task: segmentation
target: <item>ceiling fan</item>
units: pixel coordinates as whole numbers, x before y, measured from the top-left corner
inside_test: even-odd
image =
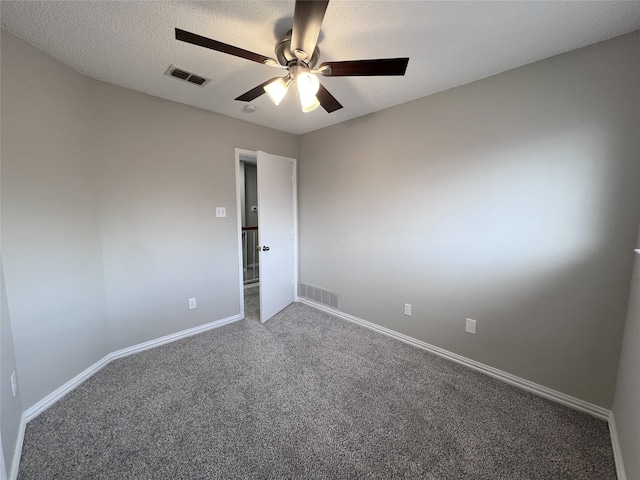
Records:
[[[329,114],[344,107],[318,82],[317,74],[328,77],[353,76],[401,76],[405,74],[409,58],[393,58],[328,62],[324,62],[314,69],[320,54],[317,44],[318,37],[329,0],[296,0],[295,5],[293,28],[276,44],[275,51],[278,60],[176,28],[175,33],[176,39],[181,41],[267,65],[287,69],[287,76],[270,79],[236,98],[237,101],[250,102],[266,92],[276,106],[286,94],[290,85],[296,83],[303,112],[311,112],[321,105]]]

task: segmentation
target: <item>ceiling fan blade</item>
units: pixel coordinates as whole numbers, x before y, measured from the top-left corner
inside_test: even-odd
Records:
[[[408,56],[404,58],[377,59],[369,60],[342,61],[336,62],[323,62],[318,69],[323,76],[397,76],[405,75],[406,70],[409,60]]]
[[[344,107],[328,92],[328,91],[321,83],[320,85],[316,97],[321,105],[327,113],[331,113]]]
[[[265,93],[264,87],[271,82],[281,77],[276,77],[271,79],[270,79],[236,98],[234,100],[240,101],[249,102],[257,98]]]
[[[260,63],[277,65],[277,63],[274,59],[230,45],[205,37],[176,28],[175,29],[175,39],[188,43],[207,48],[224,53]]]
[[[297,57],[302,59],[311,58],[315,49],[318,37],[329,0],[296,0],[294,15],[294,20],[291,38],[291,52]],[[299,53],[304,51],[304,54]]]

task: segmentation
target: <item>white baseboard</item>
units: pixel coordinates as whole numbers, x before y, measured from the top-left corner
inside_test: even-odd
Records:
[[[606,409],[513,375],[411,337],[301,297],[295,300],[345,320],[350,321],[468,367],[492,377],[580,411],[608,421],[617,472],[619,480],[627,480],[624,469],[614,416],[612,412]],[[12,464],[8,473],[9,480],[16,480],[27,422],[36,417],[113,360],[121,358],[222,326],[242,319],[240,314],[192,328],[110,353],[25,411],[22,416]]]
[[[2,439],[0,433],[0,480],[6,480],[7,478],[7,471],[5,466],[4,455]]]
[[[308,305],[337,317],[350,321],[430,352],[439,356],[453,361],[502,381],[577,410],[587,413],[604,420],[608,420],[611,412],[607,409],[557,391],[476,361],[395,331],[331,308],[305,298],[300,298],[300,302]]]
[[[609,414],[608,422],[614,456],[617,475],[618,480],[627,480],[627,478],[624,466],[621,448],[620,447],[616,424],[613,411]]]
[[[27,422],[33,419],[93,375],[112,361],[121,358],[159,346],[213,329],[242,319],[242,316],[239,314],[234,316],[219,320],[178,332],[139,344],[116,351],[108,354],[100,360],[77,375],[63,385],[29,408],[24,413]]]
[[[55,403],[82,383],[114,360],[121,358],[201,333],[242,319],[244,318],[239,314],[168,335],[110,353],[77,375],[28,409],[22,414],[15,453],[9,474],[9,480],[17,479],[18,470],[25,432],[26,424]]]
[[[9,468],[8,477],[9,480],[17,480],[18,475],[18,471],[26,427],[26,416],[23,412],[21,419],[18,431],[18,436],[12,461],[12,463]]]

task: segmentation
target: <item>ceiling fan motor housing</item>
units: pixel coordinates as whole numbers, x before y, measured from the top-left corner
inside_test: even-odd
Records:
[[[275,50],[276,57],[279,63],[284,66],[287,67],[298,62],[298,58],[296,56],[291,50],[291,37],[292,31],[290,30],[285,37],[276,43]],[[314,50],[313,55],[309,58],[301,60],[308,68],[312,68],[316,65],[320,55],[319,48],[316,46]]]

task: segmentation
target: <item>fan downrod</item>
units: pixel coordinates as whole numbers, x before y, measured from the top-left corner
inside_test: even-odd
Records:
[[[291,50],[291,38],[292,30],[289,30],[285,36],[281,40],[276,43],[275,50],[276,57],[281,66],[288,67],[294,64],[298,64],[299,61],[311,70],[316,65],[320,55],[319,48],[316,46],[313,53],[310,58],[307,54],[305,58],[301,58],[307,53],[302,51],[293,53]]]

